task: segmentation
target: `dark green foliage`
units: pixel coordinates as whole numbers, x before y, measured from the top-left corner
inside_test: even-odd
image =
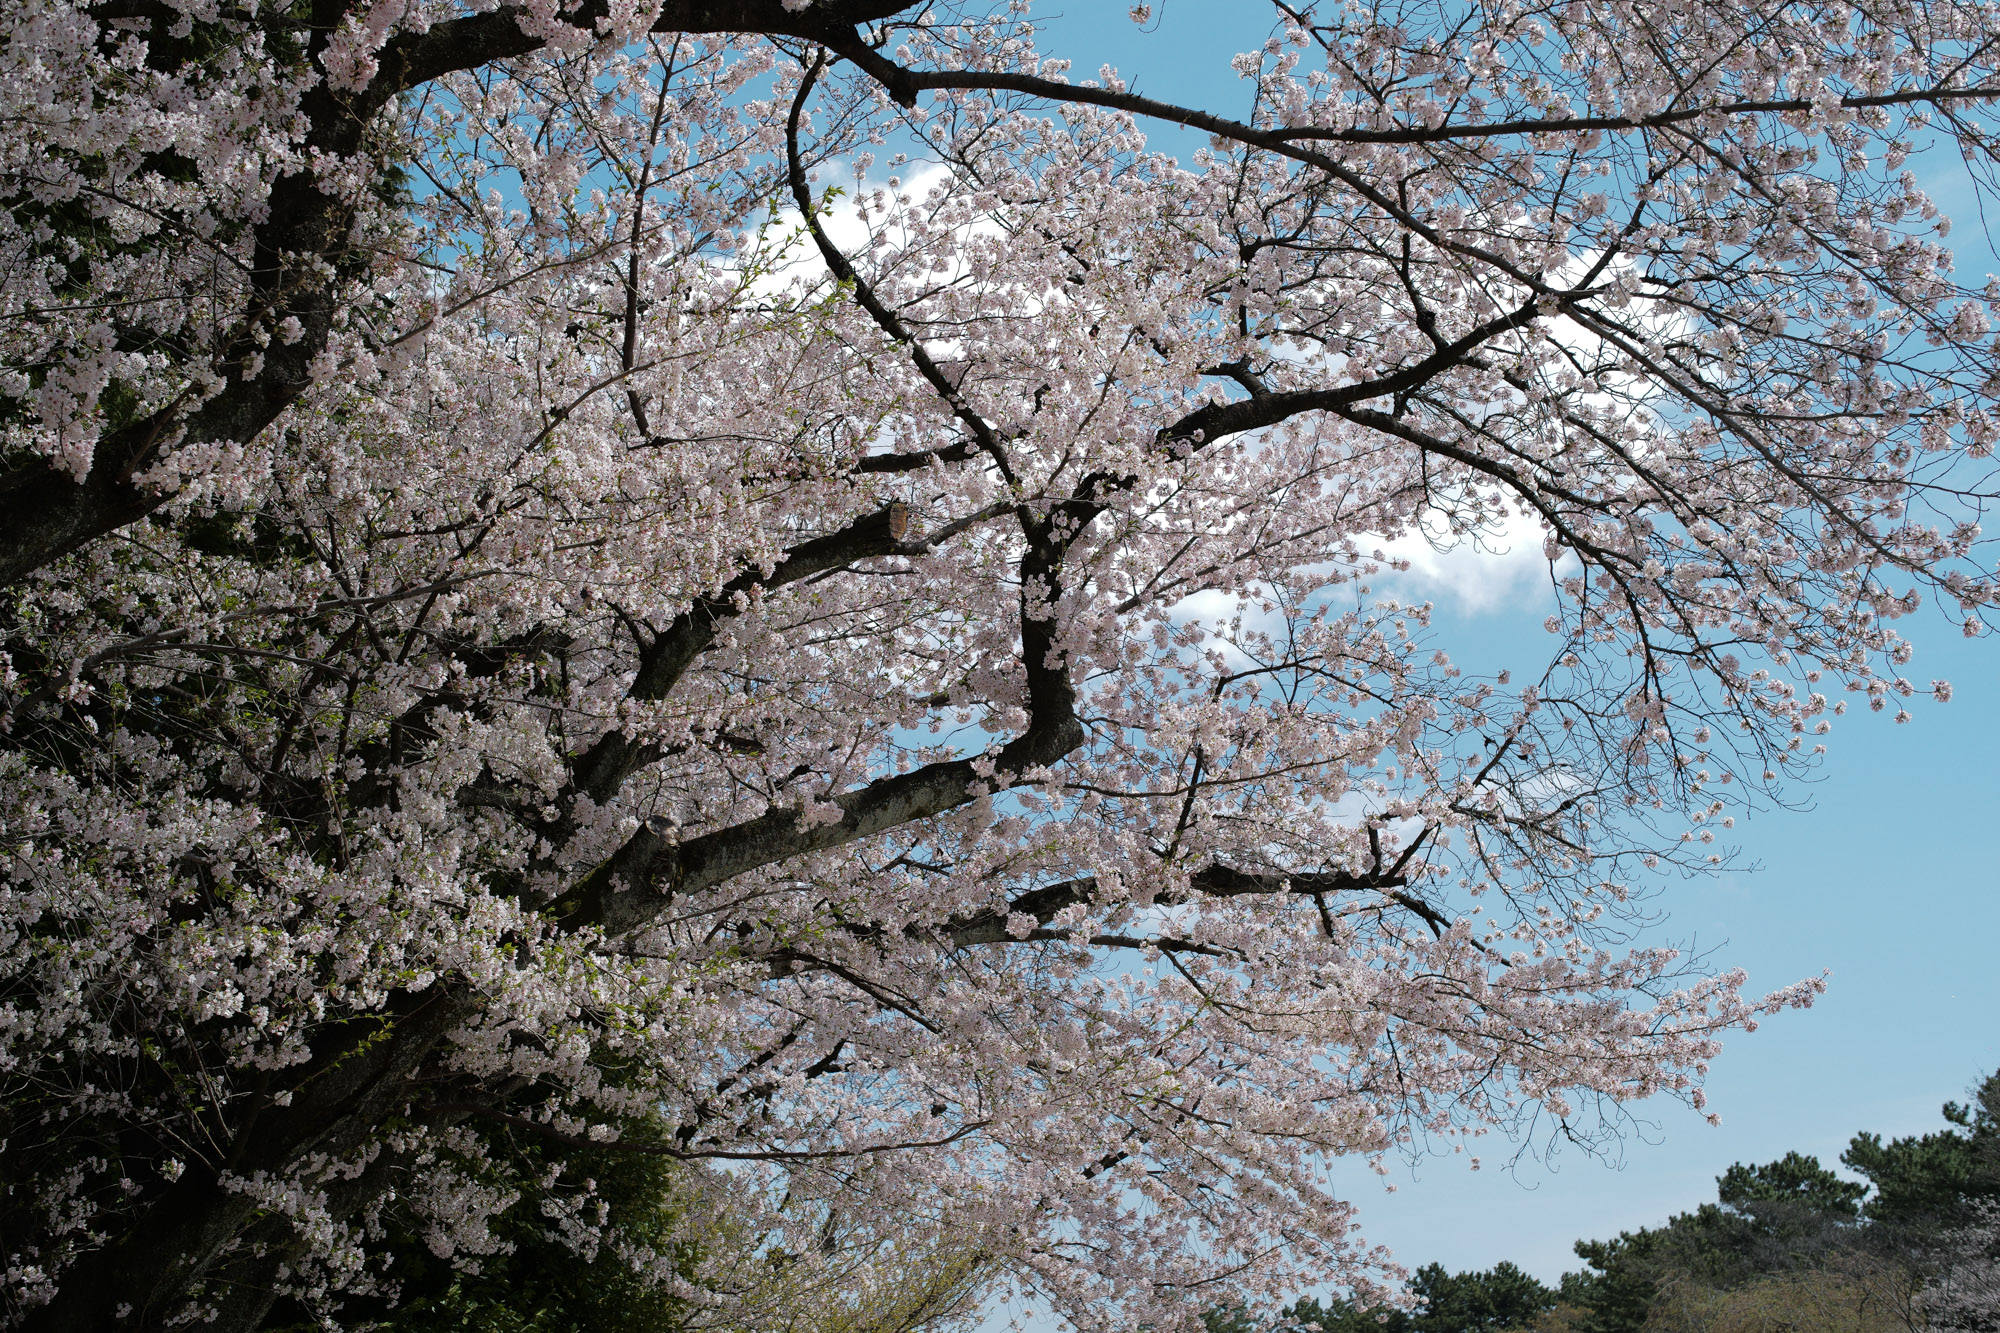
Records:
[[[1432,1264],[1419,1268],[1410,1283],[1410,1290],[1424,1302],[1423,1310],[1410,1320],[1410,1333],[1493,1333],[1522,1325],[1555,1303],[1557,1293],[1505,1260],[1489,1271],[1448,1274],[1440,1265]]]
[[[1775,1162],[1755,1167],[1733,1164],[1718,1180],[1718,1201],[1723,1206],[1760,1217],[1779,1215],[1779,1210],[1795,1208],[1813,1217],[1827,1219],[1859,1220],[1861,1200],[1869,1193],[1866,1185],[1840,1179],[1812,1157],[1794,1152]]]
[[[1429,1264],[1415,1271],[1406,1288],[1421,1304],[1412,1312],[1385,1306],[1359,1306],[1345,1300],[1300,1299],[1277,1324],[1262,1328],[1240,1310],[1211,1310],[1203,1315],[1207,1333],[1495,1333],[1519,1327],[1555,1303],[1557,1294],[1512,1264],[1504,1261],[1490,1271],[1450,1274],[1439,1264]]]
[[[1638,1333],[1658,1291],[1660,1269],[1657,1260],[1661,1231],[1625,1233],[1610,1241],[1577,1241],[1575,1251],[1588,1267],[1584,1271],[1564,1274],[1559,1293],[1562,1300],[1584,1312],[1577,1324],[1580,1333]]]
[[[1756,1166],[1732,1165],[1718,1180],[1718,1201],[1670,1218],[1664,1226],[1621,1234],[1613,1240],[1577,1242],[1576,1251],[1589,1267],[1585,1272],[1564,1277],[1561,1298],[1584,1311],[1580,1326],[1584,1333],[1638,1333],[1663,1283],[1675,1279],[1690,1279],[1725,1290],[1759,1277],[1811,1266],[1854,1240],[1866,1187],[1841,1180],[1812,1157],[1794,1152],[1776,1161]]]
[[[1842,1157],[1843,1163],[1868,1180],[1875,1190],[1864,1210],[1870,1221],[1900,1228],[1928,1229],[1961,1223],[1967,1203],[2000,1197],[2000,1071],[1982,1081],[1970,1105],[1947,1103],[1942,1110],[1949,1127],[1932,1133],[1884,1141],[1874,1133],[1857,1134]]]
[[[1982,1081],[1968,1104],[1946,1103],[1944,1130],[1886,1141],[1872,1133],[1858,1134],[1840,1160],[1866,1182],[1846,1181],[1811,1156],[1793,1151],[1770,1163],[1732,1166],[1717,1179],[1717,1199],[1653,1227],[1575,1244],[1585,1269],[1566,1274],[1555,1291],[1507,1262],[1487,1272],[1450,1273],[1434,1263],[1417,1270],[1408,1287],[1419,1303],[1413,1312],[1340,1301],[1301,1300],[1275,1325],[1259,1325],[1238,1312],[1210,1312],[1208,1333],[1507,1333],[1531,1328],[1542,1313],[1561,1306],[1560,1326],[1572,1333],[1640,1333],[1668,1290],[1714,1302],[1772,1292],[1783,1302],[1810,1288],[1876,1302],[1901,1300],[1923,1287],[1947,1231],[1966,1224],[1973,1204],[2000,1198],[2000,1071]]]

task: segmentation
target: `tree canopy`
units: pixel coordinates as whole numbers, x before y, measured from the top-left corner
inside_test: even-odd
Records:
[[[1678,953],[1638,905],[1662,871],[1718,865],[1736,813],[1812,766],[1849,699],[1889,713],[1949,685],[1912,679],[1897,620],[1930,603],[1975,636],[1996,588],[1978,521],[1993,494],[1996,287],[1959,277],[1918,165],[1962,153],[1984,188],[2000,14],[1990,3],[1276,3],[1232,105],[1183,106],[1139,90],[1144,70],[1076,77],[1021,4],[978,0],[16,0],[0,24],[0,994],[5,1318],[25,1330],[253,1329],[293,1311],[328,1326],[397,1298],[399,1245],[467,1274],[534,1233],[712,1309],[728,1286],[657,1210],[615,1221],[589,1154],[656,1156],[728,1193],[764,1252],[800,1257],[859,1217],[917,1253],[968,1254],[1090,1324],[1189,1328],[1221,1297],[1269,1311],[1307,1283],[1384,1275],[1323,1164],[1543,1122],[1585,1140],[1626,1100],[1700,1092],[1720,1040],[1820,985],[1747,995],[1742,973]],[[1550,580],[1545,659],[1468,674],[1395,579],[1399,541],[1484,542],[1540,539]]]
[[[1607,1241],[1582,1241],[1575,1247],[1588,1269],[1564,1276],[1560,1297],[1576,1311],[1569,1324],[1580,1333],[1663,1333],[1678,1329],[1754,1327],[1942,1330],[1986,1327],[2000,1283],[2000,1249],[1983,1223],[2000,1175],[1990,1112],[2000,1097],[2000,1072],[1981,1080],[1971,1105],[1946,1103],[1944,1130],[1884,1142],[1875,1132],[1856,1133],[1841,1161],[1864,1180],[1844,1180],[1810,1156],[1794,1152],[1762,1166],[1733,1165],[1717,1180],[1717,1202]]]
[[[1204,1318],[1211,1333],[1757,1333],[1988,1333],[2000,1319],[2000,1216],[1991,1197],[2000,1177],[1991,1112],[2000,1099],[2000,1072],[1980,1082],[1970,1104],[1946,1103],[1944,1130],[1883,1142],[1877,1133],[1857,1133],[1842,1161],[1895,1162],[1894,1169],[1865,1171],[1865,1181],[1847,1180],[1796,1150],[1771,1163],[1731,1165],[1716,1181],[1716,1201],[1607,1240],[1579,1239],[1574,1248],[1587,1267],[1563,1275],[1553,1289],[1505,1260],[1488,1270],[1451,1273],[1437,1263],[1424,1264],[1407,1281],[1399,1303],[1303,1298],[1274,1319],[1258,1319],[1239,1307],[1215,1307]]]

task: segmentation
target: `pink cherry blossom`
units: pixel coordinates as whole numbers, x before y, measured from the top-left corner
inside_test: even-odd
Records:
[[[1755,996],[1739,970],[1677,952],[1655,921],[1665,871],[1721,865],[1736,812],[1814,765],[1849,695],[1906,717],[1911,647],[1893,626],[1932,601],[1977,636],[1996,586],[1978,515],[1994,488],[1996,290],[1954,273],[1942,215],[1910,165],[1933,144],[1991,154],[1994,4],[1278,5],[1233,108],[1155,101],[1143,70],[1078,75],[1017,5],[876,0],[367,0],[304,11],[193,0],[17,0],[3,19],[0,414],[0,1075],[7,1089],[4,1319],[23,1330],[259,1326],[281,1298],[333,1327],[395,1298],[385,1234],[476,1267],[508,1209],[529,1210],[583,1256],[607,1247],[726,1324],[736,1254],[693,1278],[626,1233],[563,1153],[644,1128],[771,1253],[800,1254],[857,1216],[915,1244],[965,1246],[1087,1327],[1189,1328],[1205,1304],[1271,1309],[1306,1284],[1394,1279],[1327,1165],[1530,1131],[1601,1137],[1632,1100],[1700,1092],[1723,1037],[1820,993],[1818,979]],[[1410,539],[1475,546],[1522,532],[1548,562],[1547,658],[1486,677],[1457,666],[1404,576]]]

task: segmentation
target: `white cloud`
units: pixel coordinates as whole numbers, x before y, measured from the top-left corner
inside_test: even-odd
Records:
[[[1432,520],[1378,547],[1386,557],[1409,564],[1407,571],[1389,572],[1376,580],[1377,586],[1394,587],[1399,593],[1452,603],[1453,608],[1467,614],[1492,614],[1539,606],[1550,597],[1549,566],[1543,550],[1544,529],[1539,519],[1516,512],[1478,532],[1454,538],[1440,520]]]

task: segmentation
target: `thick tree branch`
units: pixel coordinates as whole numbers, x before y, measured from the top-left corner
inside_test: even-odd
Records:
[[[990,756],[933,762],[908,773],[881,778],[853,791],[830,794],[819,804],[824,813],[776,807],[756,818],[677,843],[642,826],[613,857],[551,908],[566,929],[594,927],[616,935],[639,927],[657,915],[675,894],[700,890],[779,861],[839,847],[963,805],[983,793],[1028,781],[1031,774],[1058,762],[1082,744],[1086,733],[1076,713],[1076,691],[1057,649],[1053,613],[1063,556],[1088,523],[1065,522],[1058,537],[1054,518],[1023,518],[1029,540],[1019,563],[1021,582],[1020,630],[1028,720],[1022,732]]]
[[[907,505],[895,502],[859,518],[838,531],[787,548],[769,573],[748,569],[726,583],[715,593],[701,596],[643,649],[630,695],[635,700],[651,701],[665,699],[696,658],[711,645],[721,624],[738,615],[762,595],[795,582],[866,559],[898,554],[916,554],[927,548],[927,543],[906,544],[910,521]],[[657,756],[655,749],[619,730],[605,735],[575,762],[569,793],[558,803],[567,810],[579,792],[600,805],[610,801],[631,774]],[[563,831],[553,828],[546,833],[561,838]]]
[[[1241,871],[1216,862],[1190,876],[1187,893],[1160,900],[1169,905],[1205,898],[1221,898],[1289,892],[1302,895],[1372,892],[1382,893],[1429,921],[1438,916],[1432,907],[1405,891],[1409,882],[1400,861],[1391,867],[1358,873],[1340,871],[1287,874]],[[1008,930],[1009,917],[1027,917],[1043,928],[1066,908],[1094,903],[1098,887],[1096,876],[1086,876],[1037,888],[1016,896],[1001,907],[944,922],[937,933],[955,947],[1015,943],[1020,939]]]
[[[169,451],[206,443],[252,441],[311,386],[313,363],[327,345],[339,295],[366,262],[349,244],[355,205],[323,189],[314,171],[281,176],[271,187],[267,220],[256,228],[249,298],[214,365],[222,386],[194,408],[180,401],[99,440],[89,471],[81,480],[41,461],[0,477],[0,584],[12,583],[99,537],[146,516],[171,498],[172,490],[135,480]],[[320,83],[305,95],[299,108],[308,126],[303,148],[326,159],[345,160],[361,152],[374,119],[398,94],[449,73],[531,53],[546,43],[522,31],[523,9],[508,7],[451,21],[391,41],[378,58],[378,74],[363,93],[347,97]],[[766,33],[848,46],[857,42],[852,25],[887,18],[909,7],[902,3],[825,0],[794,13],[778,0],[666,0],[655,31]],[[317,60],[347,11],[343,5],[316,5],[309,58]],[[565,19],[590,31],[609,10],[603,0],[591,0]],[[298,319],[303,335],[289,343],[266,332],[288,317]]]

